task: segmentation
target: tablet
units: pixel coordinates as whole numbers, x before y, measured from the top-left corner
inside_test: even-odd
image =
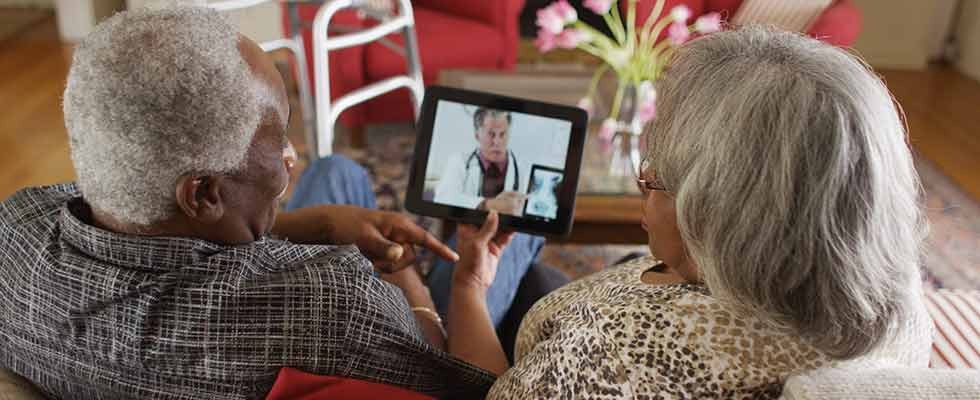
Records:
[[[434,86],[427,89],[420,114],[415,152],[406,198],[406,208],[413,213],[480,225],[490,209],[500,212],[502,227],[517,231],[555,236],[566,236],[571,230],[578,181],[587,126],[587,113],[579,108],[452,88]]]

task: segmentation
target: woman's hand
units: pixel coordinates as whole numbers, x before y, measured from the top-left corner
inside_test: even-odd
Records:
[[[453,289],[472,290],[484,295],[494,279],[501,254],[513,237],[513,232],[498,232],[499,216],[496,211],[490,211],[482,227],[478,228],[471,225],[460,225],[457,231],[457,250],[460,256],[453,277]]]
[[[463,360],[498,375],[502,374],[508,367],[508,362],[498,339],[486,305],[486,292],[494,279],[501,254],[513,236],[512,232],[497,233],[499,217],[496,211],[491,211],[481,228],[462,224],[457,231],[457,249],[460,255],[460,259],[455,268],[448,315],[448,348],[450,353]]]

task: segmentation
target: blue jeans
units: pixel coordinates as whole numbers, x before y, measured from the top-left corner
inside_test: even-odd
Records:
[[[323,204],[347,204],[373,209],[377,207],[370,178],[366,170],[355,162],[343,156],[333,155],[315,161],[305,169],[286,207],[287,210]],[[489,313],[496,327],[503,320],[514,299],[521,280],[530,267],[536,260],[545,240],[541,237],[518,233],[502,254],[495,278],[488,291],[487,298]],[[438,258],[428,276],[427,283],[438,311],[443,317],[447,314],[454,264]],[[454,235],[447,244],[455,249],[456,240]]]

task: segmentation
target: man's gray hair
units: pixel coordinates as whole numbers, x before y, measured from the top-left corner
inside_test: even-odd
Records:
[[[674,197],[679,228],[691,258],[712,294],[747,307],[799,334],[830,356],[847,360],[873,351],[913,316],[921,286],[919,264],[926,227],[920,205],[920,188],[900,115],[886,87],[859,59],[841,50],[797,34],[755,27],[707,35],[681,48],[659,85],[658,118],[650,125],[649,152],[653,170]]]
[[[512,120],[511,113],[506,111],[494,109],[484,107],[480,107],[473,113],[474,128],[478,131],[482,127],[484,122],[487,117],[496,118],[504,117],[509,124]]]
[[[176,211],[175,185],[180,175],[191,172],[229,173],[243,164],[249,145],[262,117],[262,89],[238,50],[238,33],[234,26],[218,13],[207,8],[186,6],[118,13],[99,25],[75,50],[64,96],[64,115],[70,139],[71,152],[81,192],[89,204],[123,222],[146,225],[168,218]]]

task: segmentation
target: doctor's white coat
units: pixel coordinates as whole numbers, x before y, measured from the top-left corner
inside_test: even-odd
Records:
[[[473,150],[451,155],[446,164],[434,194],[433,201],[437,203],[451,205],[475,210],[484,199],[479,193],[482,182],[482,171],[480,167],[478,157],[470,157],[474,154]],[[522,157],[509,150],[508,157],[508,164],[503,191],[513,191],[514,185],[514,179],[518,179],[517,192],[526,193],[528,185],[531,166],[521,162]]]

